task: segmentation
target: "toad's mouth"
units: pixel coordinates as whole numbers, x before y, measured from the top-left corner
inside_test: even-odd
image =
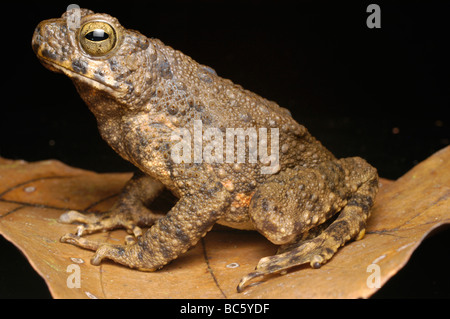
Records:
[[[86,75],[73,69],[73,64],[69,63],[61,64],[54,60],[48,58],[43,55],[39,52],[36,52],[37,55],[42,65],[52,72],[65,74],[67,76],[73,81],[83,82],[92,87],[98,90],[104,91],[111,94],[126,94],[126,89],[119,84],[105,83],[107,82],[100,81],[94,77],[92,77],[88,72]]]

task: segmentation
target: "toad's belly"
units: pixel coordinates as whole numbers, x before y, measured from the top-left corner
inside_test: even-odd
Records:
[[[238,206],[233,202],[230,208],[229,208],[224,217],[217,221],[218,224],[237,229],[244,230],[256,230],[252,222],[248,213],[248,207]]]
[[[218,224],[222,225],[236,229],[243,230],[255,230],[255,228],[250,220],[239,222],[232,221],[225,218],[217,221]]]

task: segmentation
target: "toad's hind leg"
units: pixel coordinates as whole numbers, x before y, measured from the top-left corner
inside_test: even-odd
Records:
[[[375,169],[360,158],[350,158],[337,161],[331,165],[336,165],[346,172],[342,177],[347,185],[342,188],[348,188],[351,192],[345,205],[339,213],[337,217],[328,227],[321,227],[327,224],[317,226],[316,228],[326,228],[318,235],[312,239],[309,235],[305,240],[293,241],[282,246],[278,255],[262,258],[259,262],[255,271],[242,278],[237,288],[238,292],[241,292],[246,283],[251,279],[273,273],[279,272],[301,264],[309,263],[314,268],[318,268],[329,260],[337,251],[342,246],[348,241],[352,239],[360,240],[364,235],[366,223],[378,189],[378,176]],[[352,171],[346,169],[351,167]]]

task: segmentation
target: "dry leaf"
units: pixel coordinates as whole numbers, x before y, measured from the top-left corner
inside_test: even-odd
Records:
[[[26,256],[34,268],[46,281],[54,298],[349,298],[370,297],[377,289],[377,274],[381,286],[405,265],[413,252],[430,231],[450,221],[449,205],[450,185],[450,147],[447,147],[420,164],[395,182],[383,180],[364,239],[346,245],[325,265],[317,270],[304,266],[294,268],[285,275],[271,275],[248,287],[240,295],[236,291],[236,286],[242,276],[253,270],[260,258],[275,253],[276,247],[256,232],[239,231],[223,228],[215,228],[194,248],[159,271],[152,273],[136,271],[107,261],[98,266],[92,266],[89,261],[93,252],[58,242],[62,234],[75,231],[76,226],[59,224],[57,220],[60,215],[70,209],[93,212],[107,210],[115,200],[120,190],[131,175],[127,174],[99,174],[69,167],[57,161],[30,163],[0,159],[0,233],[18,247]],[[126,234],[122,229],[113,232],[90,235],[93,239],[115,243],[122,243]],[[75,274],[77,268],[81,279],[80,288],[70,288]]]

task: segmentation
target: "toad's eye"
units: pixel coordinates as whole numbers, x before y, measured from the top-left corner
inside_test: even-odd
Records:
[[[87,23],[81,27],[79,35],[79,40],[81,45],[85,52],[91,55],[96,56],[100,56],[104,55],[108,53],[115,47],[117,40],[116,32],[112,26],[105,22],[97,21]]]

